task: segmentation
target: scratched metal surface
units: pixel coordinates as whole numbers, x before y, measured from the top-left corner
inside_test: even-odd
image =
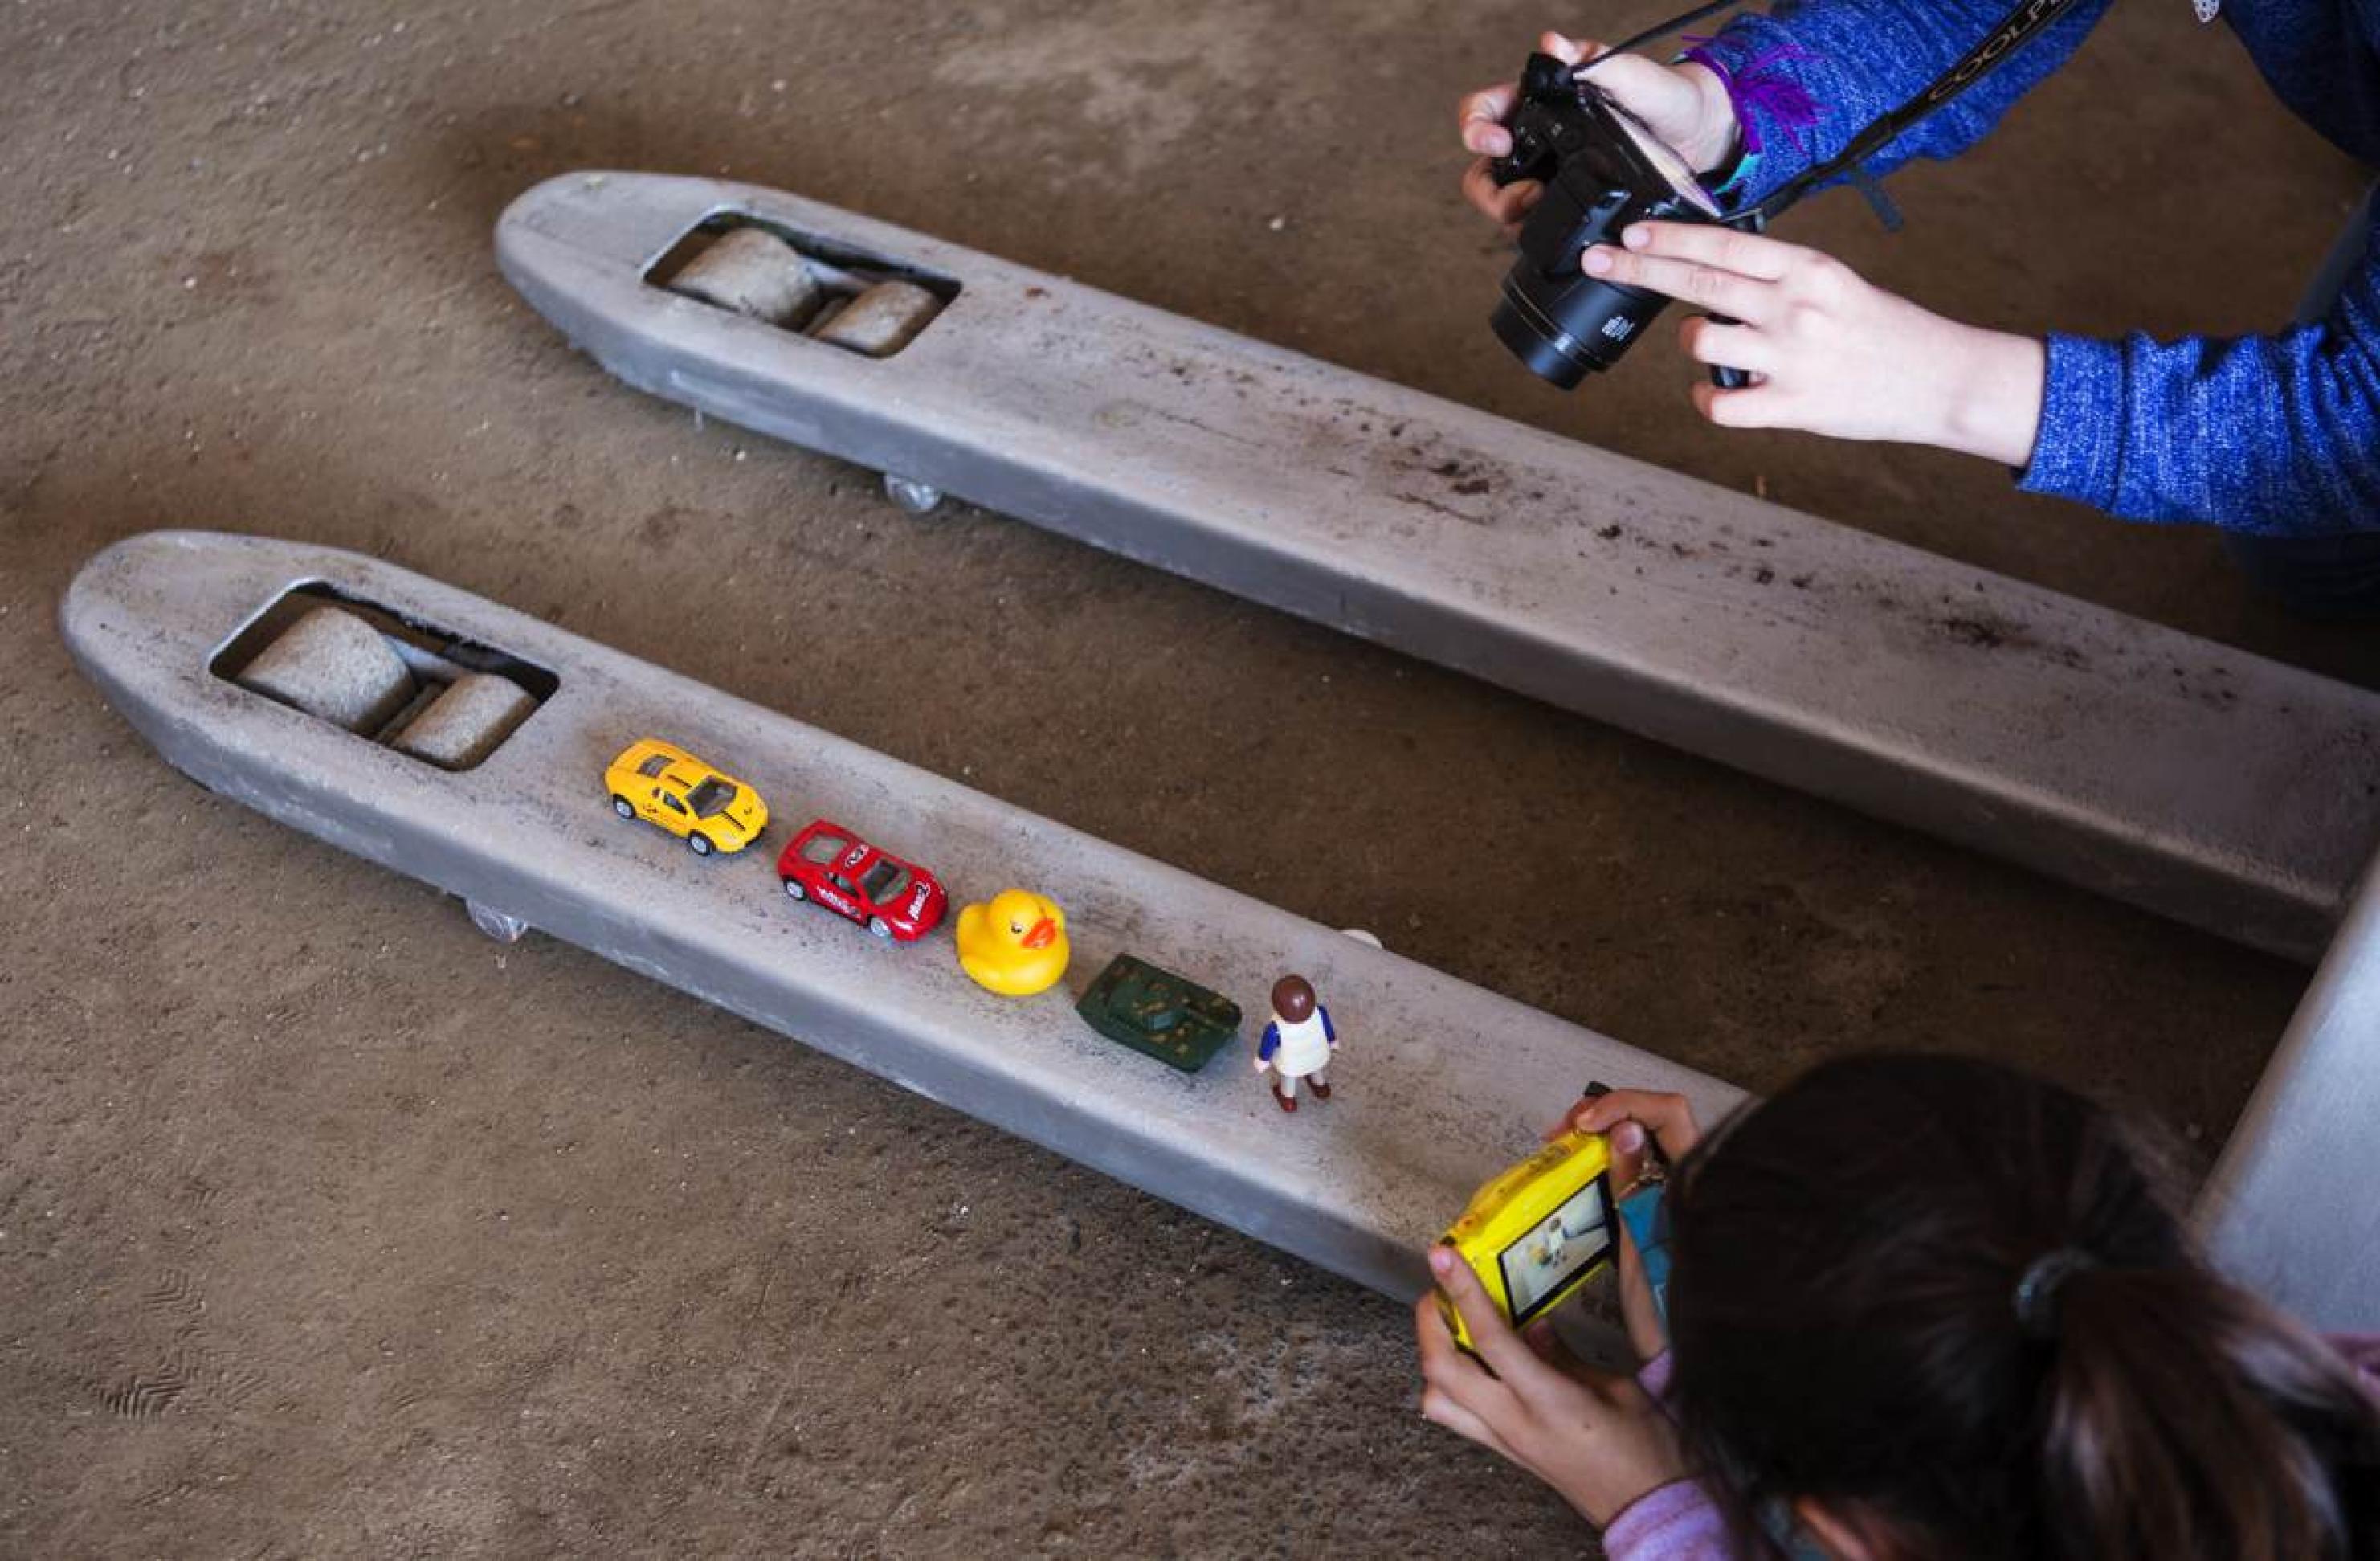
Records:
[[[756,187],[690,177],[584,172],[549,180],[518,198],[497,225],[498,262],[522,295],[605,367],[635,387],[804,445],[933,484],[971,501],[2257,946],[2312,960],[2380,836],[2380,697],[860,216]],[[738,213],[956,278],[964,291],[912,347],[886,360],[861,359],[646,285],[644,272],[703,219]]]
[[[2211,1251],[2226,1270],[2319,1329],[2336,1333],[2380,1333],[2380,1137],[2374,1132],[2380,1116],[2380,865],[2374,865],[2202,1194],[2200,1219]]]
[[[107,549],[80,571],[61,611],[69,648],[117,710],[178,770],[284,823],[608,957],[1367,1286],[1409,1299],[1427,1284],[1418,1256],[1481,1182],[1530,1148],[1548,1116],[1597,1076],[1688,1092],[1710,1119],[1742,1098],[1727,1085],[479,598],[369,557],[315,546],[188,531],[147,533]],[[285,707],[212,674],[212,656],[292,585],[310,581],[538,665],[560,678],[559,689],[477,768],[450,774]],[[917,945],[899,947],[780,893],[772,863],[785,838],[813,815],[843,821],[938,872],[958,905],[1019,883],[1052,895],[1067,909],[1074,960],[1061,987],[1025,1001],[991,996],[965,978],[951,952],[949,924]],[[1073,1014],[1073,1001],[1113,956],[1127,950],[1232,995],[1255,1014],[1279,973],[1305,972],[1330,1004],[1350,1055],[1342,1090],[1284,1119],[1237,1049],[1189,1077],[1099,1038]],[[755,786],[772,809],[762,841],[736,857],[700,860],[677,840],[611,813],[601,768],[634,738],[665,735]]]

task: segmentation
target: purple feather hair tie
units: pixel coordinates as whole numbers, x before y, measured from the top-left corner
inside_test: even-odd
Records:
[[[1731,102],[1746,154],[1757,156],[1762,149],[1761,124],[1766,120],[1790,131],[1808,128],[1818,120],[1817,104],[1799,80],[1776,69],[1790,60],[1810,57],[1810,51],[1790,43],[1779,43],[1747,59],[1740,68],[1731,68],[1706,47],[1716,41],[1711,37],[1689,36],[1681,41],[1688,45],[1680,59],[1702,65],[1719,78]]]

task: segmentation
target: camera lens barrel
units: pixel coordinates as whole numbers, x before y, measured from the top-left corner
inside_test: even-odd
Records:
[[[1563,390],[1576,388],[1588,372],[1608,370],[1663,307],[1666,299],[1582,276],[1576,284],[1557,289],[1514,267],[1516,274],[1508,276],[1490,323],[1496,335],[1531,371]]]
[[[1535,372],[1562,389],[1575,388],[1587,372],[1609,369],[1666,305],[1665,298],[1588,276],[1580,267],[1584,253],[1592,245],[1616,242],[1626,224],[1658,212],[1658,206],[1625,190],[1591,184],[1582,190],[1574,179],[1559,178],[1549,184],[1522,231],[1520,255],[1506,275],[1491,323],[1497,336]]]

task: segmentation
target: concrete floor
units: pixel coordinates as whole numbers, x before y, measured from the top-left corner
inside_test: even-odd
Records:
[[[484,943],[452,903],[198,792],[158,763],[70,670],[52,615],[74,567],[110,539],[164,525],[249,529],[374,551],[1310,915],[1378,930],[1411,956],[1758,1089],[1831,1052],[1877,1043],[1982,1050],[2129,1098],[2211,1148],[2286,1022],[2303,972],[983,514],[915,520],[882,505],[869,475],[689,418],[616,386],[516,302],[490,262],[492,220],[532,179],[587,165],[726,173],[819,197],[2161,620],[2366,682],[2380,672],[2372,638],[2292,627],[2246,595],[2206,535],[2137,529],[2011,494],[2002,474],[1929,454],[1708,431],[1683,409],[1687,369],[1665,341],[1569,398],[1531,383],[1484,330],[1500,254],[1454,197],[1453,98],[1512,67],[1548,13],[1521,5],[1309,4],[415,4],[18,0],[0,16],[0,787],[15,803],[0,877],[0,1553],[783,1551],[824,1555],[1452,1553],[1577,1545],[1582,1531],[1552,1497],[1420,1420],[1403,1311],[564,946]],[[1982,154],[1896,181],[1910,229],[1892,238],[1839,193],[1788,226],[1945,311],[2003,325],[2168,332],[2276,323],[2357,191],[2358,175],[2272,105],[2228,33],[2138,0]],[[1195,734],[1161,779],[1117,771],[1088,738],[1125,700]],[[1438,819],[1455,814],[1511,871],[1484,904],[1441,887]],[[918,625],[905,645],[820,631],[835,621]]]

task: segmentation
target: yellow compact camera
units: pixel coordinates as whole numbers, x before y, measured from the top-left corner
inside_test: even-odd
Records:
[[[1617,1240],[1609,1145],[1603,1136],[1570,1130],[1480,1189],[1464,1212],[1441,1239],[1464,1258],[1513,1327],[1519,1328],[1572,1296],[1614,1258]],[[1457,1344],[1468,1351],[1475,1347],[1458,1310],[1441,1293],[1439,1308]]]

